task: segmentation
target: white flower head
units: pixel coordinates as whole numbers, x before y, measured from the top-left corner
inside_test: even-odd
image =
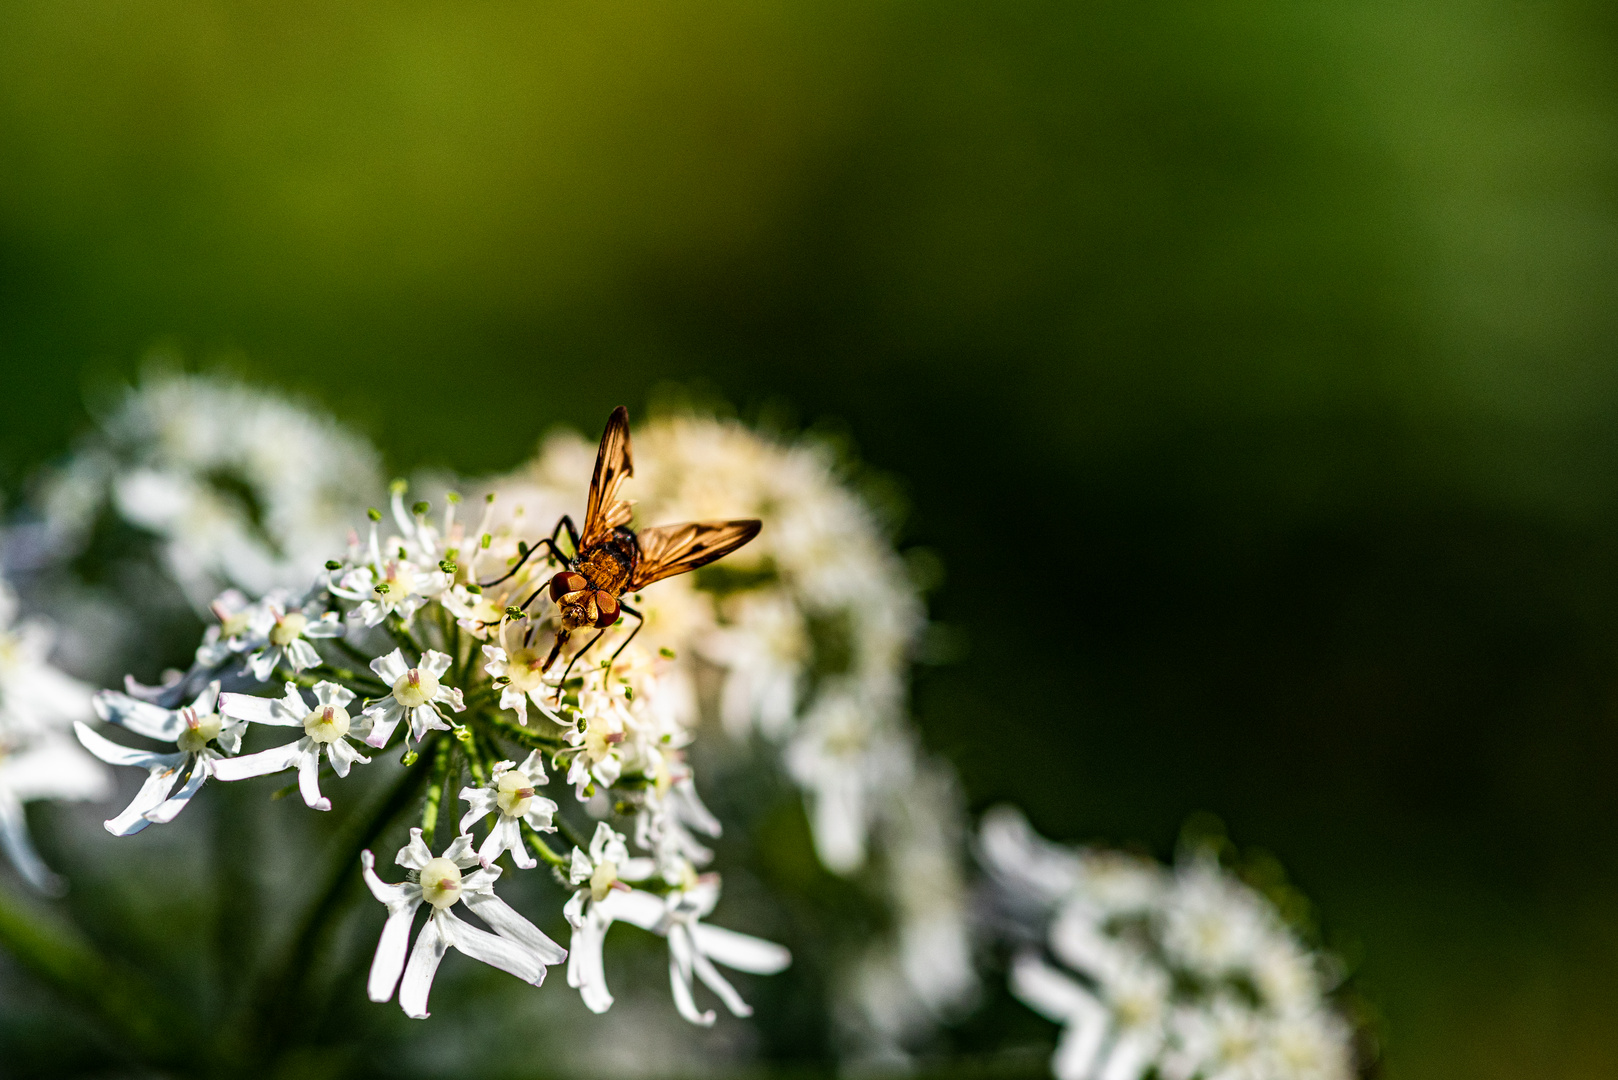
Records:
[[[419,664],[413,668],[405,661],[401,649],[396,648],[390,653],[371,662],[370,667],[392,689],[388,696],[369,705],[363,713],[372,723],[368,742],[372,747],[385,747],[400,722],[408,717],[410,738],[418,742],[430,730],[449,730],[451,726],[443,714],[441,706],[447,705],[455,713],[465,709],[461,689],[443,685],[441,680],[451,665],[451,657],[441,652],[429,649],[423,653]]]
[[[104,823],[108,831],[119,836],[133,835],[152,823],[170,822],[188,803],[226,755],[238,753],[245,721],[221,716],[217,709],[220,684],[215,680],[188,706],[171,710],[110,690],[96,694],[93,707],[101,718],[152,740],[174,743],[175,751],[165,753],[137,750],[111,742],[81,722],[74,723],[78,738],[91,753],[110,764],[147,768],[149,777],[124,812]],[[172,791],[182,772],[189,766],[190,773],[180,791]]]
[[[492,679],[505,678],[499,703],[501,709],[516,712],[520,724],[526,725],[528,721],[527,709],[530,702],[547,718],[559,724],[565,723],[549,706],[548,699],[555,687],[545,681],[544,663],[547,658],[547,652],[532,647],[524,641],[526,622],[512,620],[501,624],[500,645],[483,645],[482,650],[487,662],[484,669]]]
[[[410,842],[397,853],[396,864],[412,872],[414,880],[393,884],[383,882],[374,871],[374,857],[369,850],[362,852],[362,873],[373,896],[388,907],[388,915],[369,971],[368,994],[372,1001],[387,1002],[397,987],[400,1006],[408,1016],[425,1019],[432,981],[445,952],[451,947],[534,985],[542,984],[546,966],[560,963],[568,953],[493,894],[493,885],[502,872],[498,866],[485,866],[467,875],[462,872],[480,864],[470,836],[457,836],[440,856],[434,856],[422,838],[422,830],[412,828]],[[432,909],[412,948],[409,939],[415,912],[425,902]],[[464,922],[452,910],[459,902],[491,928],[493,934]]]
[[[314,686],[315,703],[311,705],[294,683],[286,683],[284,698],[274,699],[235,693],[222,695],[222,712],[238,721],[304,729],[303,737],[279,747],[231,759],[216,766],[215,773],[222,781],[235,781],[274,773],[297,767],[299,792],[308,806],[317,810],[329,810],[332,803],[319,792],[319,772],[323,754],[339,778],[346,778],[354,763],[368,763],[370,759],[362,755],[348,739],[364,739],[372,727],[368,714],[353,718],[346,707],[354,700],[354,693],[334,683],[323,681]]]
[[[309,640],[342,637],[346,629],[336,612],[323,612],[321,603],[315,599],[300,607],[292,606],[286,593],[279,591],[266,598],[252,615],[252,633],[261,644],[247,659],[247,668],[259,682],[267,681],[282,663],[294,672],[301,672],[323,662]]]
[[[542,751],[535,750],[519,767],[508,760],[493,765],[489,784],[481,787],[465,787],[459,797],[470,805],[460,822],[460,830],[464,835],[478,819],[493,815],[495,821],[477,854],[485,865],[492,864],[505,851],[511,851],[513,861],[519,868],[530,869],[538,864],[523,842],[521,825],[525,823],[537,832],[555,832],[553,818],[558,809],[556,802],[536,794],[536,787],[547,782]]]

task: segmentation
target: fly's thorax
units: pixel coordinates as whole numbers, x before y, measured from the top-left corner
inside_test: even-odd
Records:
[[[619,529],[611,538],[582,552],[576,570],[586,578],[591,588],[615,595],[621,594],[629,584],[638,556],[638,550],[633,534]]]

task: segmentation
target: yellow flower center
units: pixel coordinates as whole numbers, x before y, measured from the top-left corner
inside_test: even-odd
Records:
[[[426,902],[439,909],[448,908],[461,897],[462,877],[460,869],[448,859],[438,857],[429,861],[420,872],[419,881]]]
[[[343,707],[334,705],[324,705],[307,714],[303,721],[306,734],[317,743],[329,744],[346,735],[350,731],[351,722],[349,714]]]
[[[596,866],[589,880],[592,898],[596,902],[602,901],[611,890],[617,879],[617,872],[616,863],[610,860],[604,860]]]
[[[300,612],[290,612],[279,619],[270,631],[268,637],[271,644],[280,647],[285,647],[300,637],[307,625],[309,619]]]
[[[441,688],[438,679],[430,672],[413,667],[396,681],[393,688],[393,695],[400,704],[407,708],[414,708],[433,700]]]
[[[199,715],[188,708],[181,711],[184,725],[177,739],[177,748],[183,752],[195,752],[200,750],[219,735],[222,724],[221,717],[215,713]]]
[[[513,769],[502,774],[496,782],[497,804],[501,813],[509,817],[521,817],[528,812],[535,794],[535,789],[529,777],[519,770]]]
[[[541,655],[530,649],[519,649],[512,653],[506,667],[506,673],[512,687],[521,692],[526,693],[543,686],[543,669],[544,659]]]
[[[243,611],[224,616],[221,620],[220,631],[222,638],[231,639],[242,636],[249,628],[249,616],[247,612]]]

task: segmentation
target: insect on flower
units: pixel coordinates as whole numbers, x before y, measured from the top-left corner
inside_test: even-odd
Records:
[[[524,611],[546,590],[558,606],[560,619],[556,640],[541,670],[549,671],[574,633],[593,626],[598,633],[574,654],[563,674],[562,683],[578,660],[625,614],[636,619],[637,624],[609,661],[616,660],[645,623],[640,612],[622,602],[622,596],[660,580],[700,568],[745,545],[759,533],[762,523],[756,519],[692,522],[635,530],[629,527],[633,506],[617,496],[623,480],[634,474],[627,409],[620,405],[610,415],[599,448],[590,486],[582,536],[569,515],[563,515],[550,536],[526,551],[506,575],[481,587],[490,587],[511,578],[534,552],[544,548],[563,569],[519,605]],[[565,555],[556,542],[565,529],[575,555]]]

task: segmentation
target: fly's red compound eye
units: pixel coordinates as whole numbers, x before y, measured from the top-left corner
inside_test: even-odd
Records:
[[[594,624],[598,628],[605,628],[613,625],[617,620],[620,614],[620,604],[617,598],[605,592],[597,591],[595,598],[598,614]]]
[[[549,592],[553,601],[558,601],[566,594],[583,590],[588,586],[587,580],[580,574],[569,571],[564,571],[554,575],[549,584]]]

